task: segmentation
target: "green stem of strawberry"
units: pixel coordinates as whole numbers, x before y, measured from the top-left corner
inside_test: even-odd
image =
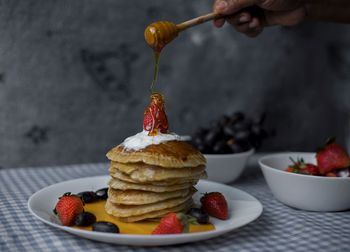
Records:
[[[292,157],[289,157],[290,160],[293,164],[294,165],[298,164],[297,163]]]
[[[189,225],[188,216],[186,214],[179,212],[181,213],[177,213],[176,215],[178,219],[179,219],[183,226],[183,233],[189,233]]]
[[[333,137],[329,137],[326,141],[325,145],[328,145],[332,143],[335,143],[336,139],[336,137],[332,136]]]

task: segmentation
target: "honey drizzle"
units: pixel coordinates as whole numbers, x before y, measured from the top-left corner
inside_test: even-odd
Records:
[[[157,81],[158,77],[159,67],[160,55],[160,51],[158,51],[154,50],[154,60],[155,58],[154,73],[152,83],[150,89],[151,94],[155,93],[154,92],[154,87]]]

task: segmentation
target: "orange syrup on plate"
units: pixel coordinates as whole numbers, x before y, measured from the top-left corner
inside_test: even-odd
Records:
[[[105,210],[105,205],[106,201],[104,200],[91,203],[85,204],[84,211],[93,213],[96,217],[97,221],[106,221],[111,222],[115,224],[119,227],[120,233],[127,234],[150,235],[155,228],[159,224],[158,222],[144,221],[137,222],[133,223],[126,223],[121,221],[116,217],[109,215]],[[190,224],[190,233],[198,232],[202,232],[215,230],[214,225],[210,224],[204,224],[196,225]],[[74,226],[74,228],[90,231],[92,230],[92,226],[86,227],[80,227]]]

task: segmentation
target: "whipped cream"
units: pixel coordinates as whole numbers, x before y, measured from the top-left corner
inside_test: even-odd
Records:
[[[188,137],[183,137],[178,135],[174,133],[170,133],[166,134],[160,133],[154,136],[150,136],[148,135],[148,131],[143,130],[143,131],[136,134],[125,139],[123,143],[121,143],[121,146],[124,146],[125,149],[139,150],[144,148],[150,145],[160,144],[169,141],[177,140],[178,141],[184,141],[188,140]]]

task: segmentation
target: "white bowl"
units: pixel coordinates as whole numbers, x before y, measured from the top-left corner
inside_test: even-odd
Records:
[[[316,164],[315,153],[289,152],[291,153],[285,153],[269,155],[261,158],[259,164],[269,187],[273,194],[278,200],[287,205],[299,209],[311,211],[340,211],[350,209],[350,178],[336,177],[326,177],[306,175],[287,172],[285,171],[291,163],[290,157],[295,160],[299,158],[303,158],[305,162]]]
[[[227,183],[232,182],[238,178],[242,173],[245,167],[249,157],[254,153],[254,148],[245,152],[238,153],[232,154],[206,154],[204,155],[207,161],[206,169],[208,176],[208,180],[214,181],[222,183]]]

